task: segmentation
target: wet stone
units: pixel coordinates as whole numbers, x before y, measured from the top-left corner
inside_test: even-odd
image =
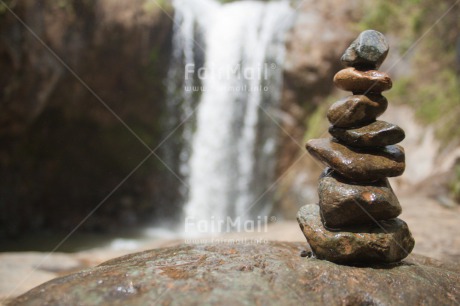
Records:
[[[405,133],[399,126],[383,121],[376,121],[374,122],[362,127],[349,129],[332,126],[329,129],[329,133],[335,138],[345,145],[355,147],[375,147],[391,145],[401,142],[405,137]]]
[[[320,178],[318,191],[319,195],[319,205],[309,205],[302,207],[298,214],[298,222],[316,258],[344,264],[355,264],[384,262],[389,263],[397,262],[406,257],[413,249],[414,241],[405,222],[396,218],[402,210],[398,200],[391,187],[387,178],[399,176],[405,171],[405,158],[404,149],[396,144],[405,138],[404,130],[395,125],[376,119],[387,110],[388,102],[381,92],[391,89],[392,81],[386,73],[377,71],[387,55],[389,48],[385,37],[377,31],[364,31],[351,45],[342,56],[342,61],[347,68],[340,71],[334,76],[334,82],[337,87],[354,94],[333,104],[327,112],[327,117],[332,125],[329,130],[333,139],[314,139],[307,142],[306,147],[310,154],[328,167]]]
[[[407,257],[414,247],[414,240],[405,222],[397,218],[383,221],[379,221],[379,225],[375,224],[350,227],[341,231],[332,231],[325,228],[321,220],[319,206],[313,204],[304,206],[298,211],[297,219],[302,230],[310,245],[313,252],[318,259],[323,259],[337,263],[346,264],[356,264],[386,262],[386,263],[397,262]]]
[[[370,93],[380,93],[384,91],[388,90],[392,88],[392,82],[390,77],[386,73],[374,70],[362,71],[357,70],[352,67],[351,68],[347,68],[340,71],[334,76],[334,82],[337,87],[346,91],[350,91],[355,94]]]
[[[306,147],[309,153],[315,158],[347,178],[352,182],[372,182],[387,177],[393,177],[401,175],[405,169],[405,156],[403,148],[397,145],[393,145],[380,148],[374,148],[360,149],[347,147],[330,139],[313,139],[307,142]]]
[[[367,224],[371,224],[376,220],[382,220],[396,218],[401,212],[401,207],[398,200],[386,178],[377,181],[373,183],[353,184],[348,183],[347,180],[340,176],[328,167],[323,173],[319,181],[319,203],[324,224],[328,228],[332,228],[337,229],[352,225]]]
[[[184,244],[175,247],[155,249],[127,255],[88,269],[60,277],[43,284],[9,302],[5,305],[108,305],[112,306],[131,305],[185,305],[189,306],[210,305],[306,305],[313,306],[336,305],[422,305],[426,306],[457,305],[460,298],[458,287],[460,280],[460,268],[458,264],[446,263],[413,254],[401,262],[394,264],[377,263],[358,267],[337,264],[324,260],[319,260],[310,255],[306,242],[270,241],[266,243],[234,243]],[[374,256],[365,258],[373,260]]]
[[[327,118],[333,126],[340,127],[351,127],[358,126],[375,121],[377,117],[384,113],[388,106],[388,102],[386,98],[379,94],[369,94],[367,95],[352,95],[338,101],[330,107],[327,113]]]
[[[348,67],[359,67],[373,69],[378,69],[385,59],[389,51],[389,45],[384,35],[378,31],[372,30],[368,30],[361,33],[357,39],[352,43],[342,56],[341,60],[344,65]]]

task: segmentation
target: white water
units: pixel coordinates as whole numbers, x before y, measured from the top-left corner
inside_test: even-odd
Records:
[[[203,71],[207,72],[204,77],[185,79],[181,107],[183,120],[194,111],[194,93],[189,89],[201,81],[201,87],[195,123],[187,125],[183,133],[183,138],[191,142],[190,148],[185,147],[181,155],[181,173],[189,184],[184,213],[186,217],[196,220],[224,220],[228,217],[246,220],[267,214],[271,208],[270,192],[269,188],[274,179],[275,154],[278,129],[270,113],[279,104],[282,81],[282,67],[284,56],[284,36],[291,24],[293,13],[287,1],[273,2],[241,1],[223,5],[211,0],[174,0],[176,29],[174,39],[175,58],[181,58],[184,64],[194,64],[195,71],[202,66],[196,62],[197,53],[204,55]]]

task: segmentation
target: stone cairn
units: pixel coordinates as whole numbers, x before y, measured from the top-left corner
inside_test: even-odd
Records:
[[[392,82],[388,75],[377,70],[388,54],[389,46],[383,34],[373,30],[368,30],[361,33],[344,53],[340,61],[347,67],[335,75],[334,82],[337,87],[354,94],[334,103],[328,111],[327,116],[332,125],[329,130],[332,139],[314,139],[307,142],[306,148],[312,156],[327,166],[319,180],[319,205],[306,205],[300,209],[297,219],[315,257],[338,263],[350,264],[398,262],[407,256],[414,248],[414,241],[406,223],[396,217],[401,213],[401,207],[386,177],[401,176],[405,168],[405,157],[403,148],[397,145],[405,136],[404,131],[396,125],[375,119],[387,109],[388,101],[381,93],[392,88]]]

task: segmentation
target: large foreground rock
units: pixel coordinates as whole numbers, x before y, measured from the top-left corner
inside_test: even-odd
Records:
[[[109,261],[97,267],[50,281],[11,301],[10,305],[213,305],[433,305],[453,305],[460,303],[460,267],[441,263],[425,257],[413,255],[398,265],[384,265],[369,267],[342,266],[326,261],[300,256],[300,252],[308,248],[306,243],[271,242],[266,244],[246,245],[185,245],[178,247],[152,250],[133,254]]]

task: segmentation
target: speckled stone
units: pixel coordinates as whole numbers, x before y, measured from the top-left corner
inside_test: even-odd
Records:
[[[314,157],[350,180],[350,182],[372,182],[387,177],[392,177],[401,175],[405,169],[405,156],[403,148],[397,145],[388,146],[381,148],[358,149],[347,147],[332,140],[323,138],[325,139],[313,139],[307,142],[306,147],[309,153]]]
[[[384,35],[378,31],[372,30],[368,30],[361,33],[345,52],[342,57],[341,60],[344,65],[348,67],[358,67],[372,69],[378,69],[385,59],[389,51],[389,45]]]
[[[361,127],[348,129],[335,126],[331,126],[329,129],[329,133],[335,138],[345,145],[355,147],[376,147],[396,144],[402,141],[405,137],[405,133],[399,126],[383,121],[377,121]]]
[[[327,168],[323,173],[319,181],[319,186],[318,190],[319,196],[319,203],[324,225],[328,228],[332,228],[336,229],[354,225],[367,224],[371,224],[376,220],[382,220],[396,218],[401,212],[401,207],[398,200],[386,178],[377,181],[373,183],[351,184],[345,179],[337,174],[332,169]]]
[[[415,243],[406,223],[398,218],[383,221],[379,221],[379,225],[375,224],[350,227],[346,230],[338,231],[332,231],[325,228],[321,220],[319,206],[314,204],[303,206],[298,213],[297,219],[302,230],[313,252],[317,258],[331,261],[336,263],[355,264],[359,264],[373,262],[397,262],[407,257],[412,250]]]
[[[220,305],[307,305],[311,306],[366,305],[390,305],[395,306],[418,305],[430,306],[447,305],[458,305],[459,299],[460,267],[454,263],[445,263],[419,255],[411,255],[401,262],[393,264],[379,263],[359,266],[339,265],[312,257],[301,257],[301,253],[308,253],[309,249],[305,242],[292,242],[275,241],[264,243],[224,243],[186,244],[175,247],[156,249],[130,254],[98,266],[57,278],[35,288],[11,301],[7,305],[39,306],[46,305],[124,306],[165,305],[177,306]],[[376,250],[377,257],[384,252]],[[379,237],[376,245],[381,245]],[[389,256],[395,251],[390,250]]]
[[[333,126],[340,127],[351,127],[360,126],[375,121],[377,117],[384,113],[388,106],[388,102],[386,98],[379,94],[369,94],[367,95],[352,95],[338,101],[330,107],[327,113],[327,118]]]
[[[392,88],[392,82],[390,77],[386,73],[374,70],[361,71],[351,67],[352,68],[347,68],[340,71],[334,76],[334,82],[337,87],[346,91],[350,91],[355,94],[370,93],[380,93],[384,91],[388,90]]]

